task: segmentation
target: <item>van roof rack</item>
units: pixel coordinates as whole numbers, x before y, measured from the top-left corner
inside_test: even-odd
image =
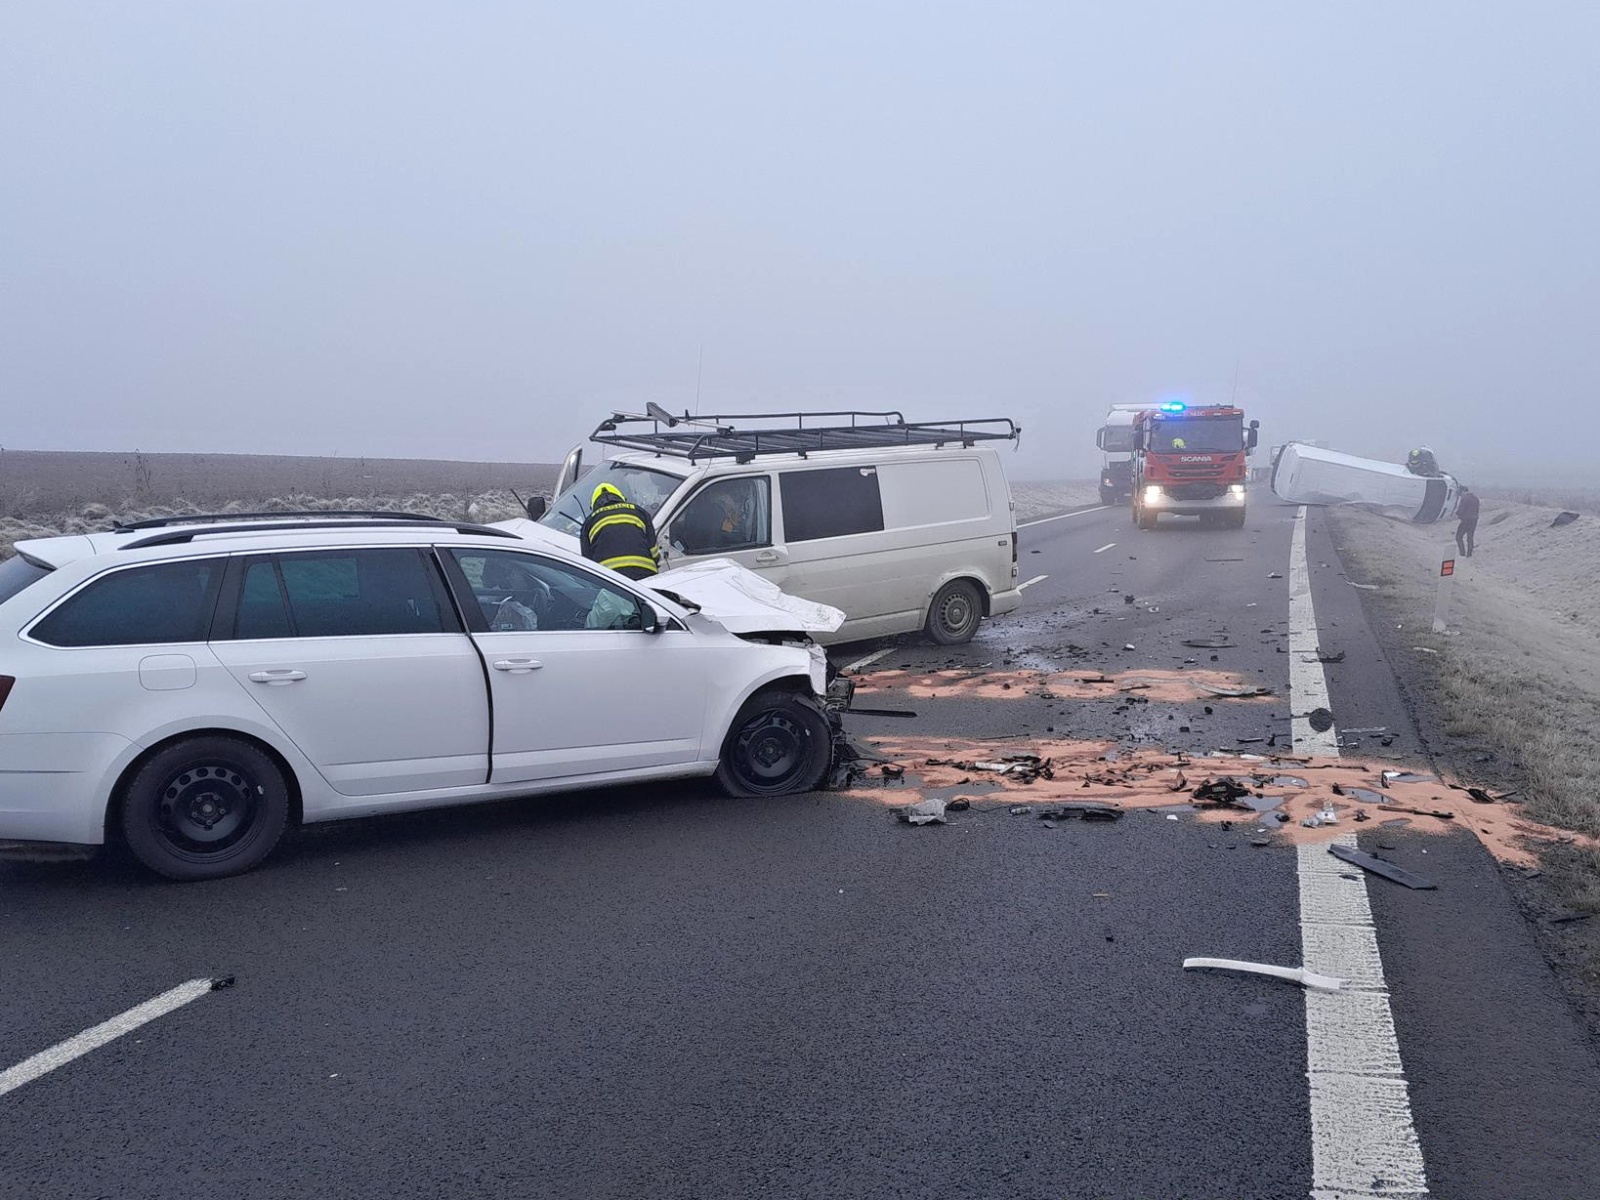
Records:
[[[1007,418],[908,423],[899,411],[865,411],[793,412],[672,416],[653,404],[648,415],[617,413],[601,423],[590,437],[593,441],[688,459],[731,457],[742,464],[762,455],[794,454],[802,457],[820,451],[956,444],[967,448],[979,441],[1018,440],[1021,428]],[[649,430],[622,427],[649,423]]]

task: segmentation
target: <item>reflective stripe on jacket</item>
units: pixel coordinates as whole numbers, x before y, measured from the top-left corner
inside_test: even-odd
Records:
[[[657,573],[659,555],[654,528],[648,513],[631,502],[622,501],[600,505],[587,517],[580,534],[580,548],[585,557],[631,578],[642,578]]]

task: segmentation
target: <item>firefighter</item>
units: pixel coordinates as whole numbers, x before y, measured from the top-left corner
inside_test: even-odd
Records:
[[[580,535],[580,549],[585,557],[632,579],[644,579],[657,573],[660,555],[656,532],[648,512],[629,501],[619,488],[610,483],[600,483],[592,493],[590,514],[584,523]]]
[[[1410,450],[1406,464],[1407,470],[1412,474],[1425,477],[1437,477],[1441,475],[1434,453],[1426,446]]]

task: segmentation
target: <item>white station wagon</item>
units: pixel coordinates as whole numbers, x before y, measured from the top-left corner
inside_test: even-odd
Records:
[[[824,658],[805,630],[844,615],[814,606],[809,617],[717,579],[710,590],[741,598],[726,626],[699,610],[692,596],[702,576],[637,583],[556,548],[531,544],[502,530],[387,513],[162,518],[94,534],[24,541],[0,567],[0,838],[13,853],[40,842],[92,847],[119,836],[142,864],[171,879],[204,879],[245,871],[265,859],[288,825],[633,781],[713,775],[734,796],[764,796],[811,790],[832,760],[832,726],[822,704]]]

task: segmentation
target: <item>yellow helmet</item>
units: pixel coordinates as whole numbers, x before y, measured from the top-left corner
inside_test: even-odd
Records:
[[[594,489],[591,498],[591,508],[598,507],[603,503],[626,502],[626,496],[614,485],[608,482],[603,482]],[[614,499],[601,500],[609,493]]]
[[[1181,437],[1177,437],[1173,439],[1172,444],[1174,448],[1179,450],[1186,449],[1186,441]]]

